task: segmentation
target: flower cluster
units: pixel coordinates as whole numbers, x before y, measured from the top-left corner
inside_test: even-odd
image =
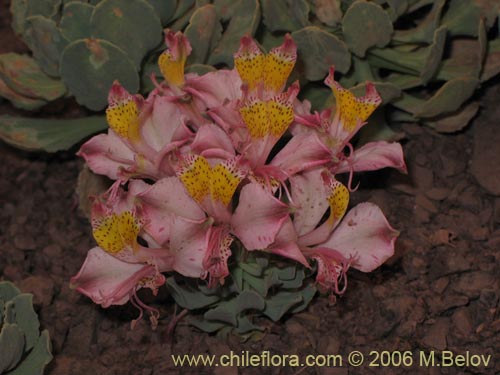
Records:
[[[175,272],[186,277],[207,280],[208,286],[222,285],[229,274],[228,260],[236,243],[247,251],[264,251],[296,262],[307,268],[317,267],[316,282],[320,290],[341,295],[346,287],[345,275],[349,266],[367,273],[378,267],[393,254],[397,231],[390,226],[379,208],[371,203],[360,203],[347,213],[352,173],[390,167],[405,171],[402,149],[398,143],[371,142],[354,151],[350,141],[381,101],[373,85],[368,83],[366,95],[358,98],[335,82],[333,67],[325,81],[335,95],[336,107],[312,114],[309,102],[297,100],[299,86],[297,82],[285,87],[296,60],[296,45],[288,34],[282,45],[264,54],[252,38],[245,36],[234,58],[234,70],[218,70],[201,75],[184,73],[184,65],[192,47],[183,34],[166,31],[167,49],[159,58],[159,65],[164,81],[158,84],[146,99],[129,93],[117,82],[111,87],[106,115],[110,127],[107,134],[97,135],[84,144],[79,152],[94,173],[104,175],[115,181],[108,191],[93,199],[91,223],[97,246],[90,250],[80,272],[72,278],[72,286],[104,307],[132,302],[141,309],[148,309],[154,322],[158,313],[138,300],[136,290],[149,287],[154,293],[165,281],[164,273]],[[347,187],[336,178],[346,173]]]

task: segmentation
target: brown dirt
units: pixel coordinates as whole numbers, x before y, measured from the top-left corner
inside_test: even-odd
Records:
[[[365,175],[356,200],[369,200],[381,206],[392,225],[401,231],[395,257],[377,271],[367,275],[350,271],[348,292],[332,307],[326,298],[317,298],[306,311],[276,324],[267,323],[267,332],[258,342],[240,342],[235,336],[224,342],[180,322],[172,339],[166,336],[166,328],[173,315],[173,303],[164,292],[155,300],[162,313],[158,331],[152,332],[146,320],[130,331],[129,321],[136,317],[136,311],[129,306],[102,309],[69,288],[69,279],[77,272],[93,242],[88,222],[78,214],[75,193],[76,178],[83,164],[69,152],[47,155],[22,152],[0,143],[0,279],[12,280],[24,291],[33,293],[42,326],[50,331],[55,358],[46,371],[47,375],[128,374],[151,375],[212,373],[221,374],[271,374],[292,373],[315,374],[484,374],[500,373],[500,278],[500,199],[478,184],[474,175],[479,174],[482,185],[500,161],[499,151],[492,156],[495,163],[475,163],[474,170],[470,167],[471,159],[484,151],[473,145],[484,144],[489,132],[480,129],[498,126],[500,83],[498,79],[482,97],[483,111],[465,131],[454,135],[442,135],[415,125],[406,126],[405,154],[410,173],[408,177],[385,171]],[[316,367],[287,369],[267,367],[223,368],[190,367],[176,368],[169,354],[208,353],[217,355],[228,354],[232,350],[236,353],[246,350],[256,354],[268,350],[275,354],[339,354],[343,355],[343,368]],[[417,367],[420,351],[428,354],[433,351],[449,350],[456,354],[493,355],[489,367]],[[368,361],[375,358],[370,351],[411,351],[415,365],[410,369],[403,367],[368,367]],[[2,51],[23,51],[9,31],[5,2],[0,5],[0,27]],[[347,353],[357,350],[365,354],[366,363],[358,369],[347,365]],[[0,107],[0,113],[17,112],[4,102]]]

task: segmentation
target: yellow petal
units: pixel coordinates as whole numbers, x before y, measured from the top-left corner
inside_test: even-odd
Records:
[[[192,155],[186,159],[186,166],[182,168],[179,173],[179,177],[192,198],[198,202],[201,203],[210,191],[211,168],[208,162],[204,157],[197,155]]]
[[[256,88],[259,83],[263,80],[265,57],[253,40],[253,39],[248,36],[244,36],[241,40],[239,51],[234,56],[234,63],[242,81],[247,84],[249,90],[251,91]]]
[[[296,46],[288,33],[284,40],[285,41],[280,47],[272,49],[265,58],[264,75],[265,88],[276,93],[281,91],[285,84],[295,64],[296,58]]]
[[[129,211],[126,211],[120,214],[113,214],[102,219],[93,227],[93,235],[99,247],[100,247],[107,252],[113,254],[118,253],[128,247],[135,249],[137,246],[137,236],[140,230],[140,226],[133,213]]]
[[[245,105],[240,109],[240,113],[248,129],[250,136],[255,139],[264,138],[269,132],[269,127],[270,127],[267,108],[268,104],[258,99],[251,100]]]
[[[161,72],[164,78],[169,85],[179,87],[183,86],[185,81],[184,78],[184,68],[186,60],[186,57],[183,57],[177,60],[174,60],[172,54],[168,50],[163,52],[160,56],[158,60],[158,64]]]
[[[330,185],[331,187],[331,192],[328,197],[328,201],[330,208],[330,215],[329,219],[332,223],[337,222],[343,217],[347,209],[349,201],[349,192],[347,188],[342,184],[336,180],[332,180]]]
[[[210,184],[210,191],[213,200],[222,202],[226,206],[229,204],[236,190],[244,175],[239,172],[234,163],[226,162],[225,163],[219,164],[212,169],[212,172]]]

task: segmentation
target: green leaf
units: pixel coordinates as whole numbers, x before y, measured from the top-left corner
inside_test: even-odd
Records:
[[[14,306],[15,316],[15,321],[18,326],[25,335],[25,351],[31,350],[37,342],[39,335],[39,323],[37,315],[33,308],[33,295],[25,293],[18,295],[11,300]]]
[[[64,7],[61,20],[59,25],[62,34],[67,40],[72,41],[84,38],[90,38],[92,33],[91,22],[91,18],[94,8],[92,5],[78,1],[72,1],[67,3]]]
[[[292,37],[297,45],[298,52],[299,70],[308,80],[313,81],[323,79],[327,74],[330,66],[335,65],[335,70],[345,74],[349,69],[351,61],[351,56],[345,44],[334,35],[326,32],[315,26],[310,26],[292,33]]]
[[[21,362],[17,368],[7,375],[43,375],[45,366],[51,361],[53,357],[51,353],[51,344],[48,331],[44,330],[41,334],[35,346],[25,359]]]
[[[303,301],[301,294],[296,292],[280,292],[275,295],[267,299],[266,300],[266,307],[262,313],[271,319],[276,322],[294,306],[298,304]]]
[[[480,80],[470,77],[466,77],[462,78],[457,78],[447,82],[427,101],[419,108],[414,111],[415,115],[422,118],[434,117],[439,115],[456,111],[466,100],[470,98],[479,84]]]
[[[49,101],[55,100],[65,94],[66,89],[61,80],[52,78],[43,73],[37,63],[30,57],[13,53],[0,54],[0,76],[9,87],[20,95],[36,99],[41,99]]]
[[[215,295],[211,295],[207,296],[198,290],[194,288],[189,285],[179,285],[174,277],[169,277],[166,282],[166,286],[169,292],[175,300],[178,305],[189,310],[193,310],[209,306],[216,302],[220,300],[219,296]]]
[[[215,47],[221,38],[222,32],[222,26],[218,19],[216,10],[214,5],[206,5],[196,10],[191,17],[189,24],[184,33],[190,42],[192,47],[192,51],[187,60],[187,64],[194,64],[195,63],[202,64],[206,62],[211,52]]]
[[[78,103],[96,111],[104,108],[107,104],[108,92],[114,80],[118,80],[131,94],[137,92],[139,87],[139,77],[134,65],[122,49],[107,41],[100,39],[80,39],[71,43],[65,48],[61,57],[61,75],[69,90],[75,97]]]
[[[388,3],[389,7],[387,11],[391,18],[392,23],[393,22],[399,18],[402,15],[406,13],[409,5],[407,0],[387,0],[387,5]]]
[[[465,106],[460,108],[454,112],[448,114],[439,118],[434,119],[425,121],[425,124],[433,128],[437,131],[443,133],[453,133],[462,130],[474,117],[477,113],[481,105],[477,102],[471,102]]]
[[[25,23],[27,15],[27,9],[28,7],[27,0],[11,0],[10,9],[12,16],[12,21],[11,25],[14,31],[18,35],[23,35],[25,28]]]
[[[3,373],[15,367],[21,358],[24,351],[24,336],[22,331],[16,324],[4,323],[1,328],[0,333],[0,373]]]
[[[59,8],[61,4],[61,0],[26,0],[27,6],[27,17],[34,16],[42,16],[48,18],[54,18],[58,14]]]
[[[5,84],[5,82],[0,77],[0,96],[8,100],[17,108],[28,110],[32,110],[37,109],[48,103],[43,100],[26,97],[18,93]]]
[[[420,86],[422,83],[420,77],[412,75],[401,74],[397,73],[393,73],[388,76],[385,79],[386,82],[391,83],[403,90],[414,88]]]
[[[332,91],[328,87],[320,86],[314,83],[309,83],[301,89],[300,96],[301,100],[307,99],[310,102],[312,107],[312,111],[319,111],[326,108],[329,100],[332,96]]]
[[[434,39],[432,45],[428,47],[428,54],[421,72],[420,71],[420,76],[423,85],[426,85],[434,76],[440,64],[443,55],[446,38],[447,30],[445,26],[442,26],[435,31]]]
[[[302,302],[292,308],[289,312],[294,314],[303,311],[310,303],[316,294],[317,293],[317,289],[314,285],[310,284],[309,284],[304,288],[303,288],[300,292],[302,296]]]
[[[395,30],[392,40],[393,43],[406,43],[410,44],[417,43],[432,43],[434,37],[435,31],[439,26],[440,19],[443,8],[447,0],[436,0],[433,5],[432,9],[426,17],[417,27],[404,30]]]
[[[260,20],[260,6],[258,0],[237,0],[238,5],[234,7],[234,12],[230,21],[218,44],[210,56],[207,63],[210,65],[224,64],[230,68],[233,66],[233,54],[236,53],[239,47],[241,37],[246,34],[253,35],[258,27]]]
[[[54,152],[67,149],[84,138],[92,134],[107,128],[107,124],[105,118],[99,116],[75,119],[43,119],[14,117],[3,114],[0,118],[0,139],[16,147],[30,151],[35,150],[41,150],[49,152]]]
[[[262,0],[263,21],[266,27],[272,32],[281,31],[285,31],[289,32],[294,31],[309,25],[308,17],[309,11],[309,6],[305,0]]]
[[[32,51],[34,57],[44,72],[51,76],[55,77],[59,77],[59,59],[62,51],[68,42],[61,34],[54,21],[42,16],[34,16],[26,18],[26,23],[24,37],[25,42]]]
[[[487,53],[481,77],[481,81],[484,82],[492,78],[500,73],[500,39],[495,39],[497,40],[489,41],[487,48],[488,53]]]
[[[367,143],[377,141],[387,141],[392,142],[401,140],[404,136],[404,133],[398,132],[393,131],[386,121],[384,111],[376,111],[370,117],[367,124],[360,129],[359,134],[359,139],[357,143],[357,148]]]
[[[341,0],[313,0],[314,8],[314,12],[317,18],[323,23],[329,26],[333,27],[340,23],[342,19]]]
[[[18,295],[22,292],[12,283],[8,281],[1,281],[0,284],[0,300],[7,301],[9,301]]]
[[[444,15],[441,22],[448,28],[451,36],[468,36],[477,37],[477,33],[481,14],[480,8],[476,5],[474,1],[468,0],[449,0],[448,9]]]
[[[160,18],[161,24],[165,27],[171,19],[173,19],[177,6],[177,0],[148,0],[149,4],[153,7]],[[184,2],[183,0],[180,2]]]
[[[119,47],[123,50],[138,69],[146,53],[153,49],[162,42],[162,26],[160,20],[153,7],[146,0],[128,0],[125,2],[121,0],[102,0],[94,9],[91,19],[92,34],[94,38],[103,39],[108,41]]]
[[[393,26],[390,18],[386,12],[377,4],[360,1],[355,3],[348,9],[343,18],[342,27],[346,43],[351,51],[359,57],[364,57],[367,50],[373,46],[384,47],[390,42],[393,31]]]
[[[263,310],[265,306],[265,301],[260,295],[252,291],[244,291],[233,299],[227,302],[221,303],[215,308],[207,311],[204,315],[204,318],[211,321],[216,321],[225,322],[234,326],[237,326],[237,318],[240,313],[247,310]]]

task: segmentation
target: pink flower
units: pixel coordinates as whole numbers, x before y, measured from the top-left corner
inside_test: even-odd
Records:
[[[132,177],[142,177],[156,179],[173,174],[173,152],[193,138],[193,134],[186,125],[186,119],[181,113],[177,106],[164,98],[157,96],[150,96],[146,102],[140,97],[129,94],[119,83],[115,82],[110,91],[108,100],[109,105],[106,111],[107,120],[110,127],[107,134],[101,134],[92,138],[83,145],[77,154],[85,159],[91,170],[95,173],[105,175],[114,180],[126,180]]]
[[[297,173],[311,166],[325,165],[334,173],[371,171],[387,167],[392,167],[406,173],[406,168],[400,143],[391,143],[383,141],[368,143],[358,150],[353,150],[350,140],[366,122],[367,118],[377,107],[381,103],[381,99],[372,83],[366,83],[367,91],[365,96],[357,98],[351,93],[334,80],[334,71],[332,67],[325,83],[332,88],[336,101],[335,111],[327,110],[312,115],[308,113],[309,108],[307,104],[296,105],[296,121],[292,129],[293,138],[276,156],[270,163],[284,170],[289,174]],[[350,149],[350,155],[345,155],[345,148]]]
[[[305,256],[316,261],[318,265],[317,283],[325,290],[331,290],[338,294],[342,293],[344,289],[338,285],[345,280],[345,273],[350,266],[364,272],[370,272],[378,267],[393,255],[395,241],[399,233],[390,226],[379,208],[371,203],[362,203],[357,205],[346,214],[349,198],[349,190],[343,185],[334,179],[327,170],[317,169],[290,177],[292,199],[296,207],[294,217],[294,224],[298,237],[298,244]],[[321,221],[328,211],[328,216],[324,222]]]

